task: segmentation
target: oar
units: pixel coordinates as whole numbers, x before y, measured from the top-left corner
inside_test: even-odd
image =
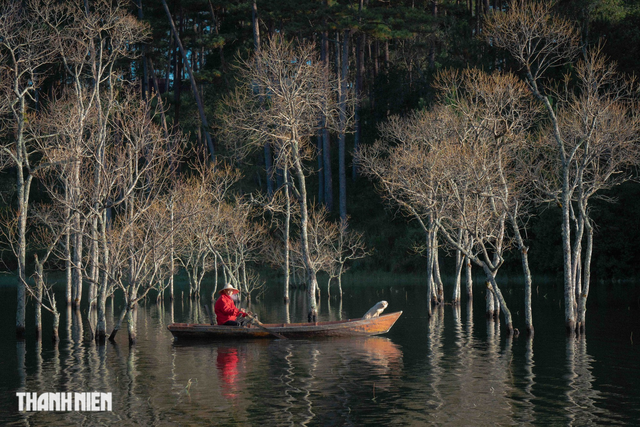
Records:
[[[287,338],[286,337],[282,335],[263,326],[263,324],[255,317],[247,313],[246,316],[250,318],[254,323],[257,326],[261,329],[276,337],[280,339],[286,340]]]

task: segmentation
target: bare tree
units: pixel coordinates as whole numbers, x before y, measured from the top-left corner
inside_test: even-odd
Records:
[[[446,105],[437,107],[431,112],[416,112],[405,119],[393,118],[382,129],[382,134],[386,141],[398,143],[392,146],[379,143],[371,148],[362,148],[359,159],[365,174],[375,177],[383,189],[386,196],[419,221],[425,231],[428,263],[428,298],[432,300],[433,290],[434,254],[437,249],[436,231],[452,247],[460,252],[485,271],[492,292],[499,301],[509,332],[513,329],[511,316],[495,279],[498,271],[503,262],[503,253],[507,248],[506,223],[507,215],[503,206],[497,203],[495,194],[499,164],[495,145],[491,143],[489,130],[455,112]]]
[[[330,294],[329,285],[332,279],[337,279],[340,299],[343,294],[342,285],[342,275],[347,271],[348,267],[347,262],[366,257],[370,252],[366,250],[366,247],[363,233],[348,229],[348,220],[341,220],[338,229],[337,238],[332,239],[329,243],[331,247],[329,253],[330,258],[329,275],[329,281],[327,287],[327,293]]]
[[[547,156],[538,167],[539,173],[535,177],[544,197],[557,203],[561,208],[564,270],[565,325],[568,332],[583,331],[585,305],[588,294],[593,233],[588,202],[597,192],[629,179],[628,168],[638,162],[636,146],[638,132],[637,102],[633,100],[634,83],[615,73],[615,67],[603,58],[598,47],[590,51],[583,50],[584,58],[577,67],[576,86],[572,87],[572,76],[567,76],[560,90],[544,86],[547,71],[551,68],[573,61],[579,51],[579,33],[570,22],[553,16],[550,3],[526,2],[514,2],[506,13],[492,14],[488,19],[485,33],[489,43],[507,50],[522,67],[528,88],[544,109],[549,127],[545,135]],[[552,97],[557,100],[554,106],[551,102]],[[586,238],[586,248],[581,244]]]
[[[32,140],[26,136],[26,129],[36,102],[36,95],[45,77],[45,67],[52,61],[54,53],[49,32],[34,19],[35,11],[40,6],[36,2],[6,1],[0,7],[0,63],[2,84],[0,84],[0,109],[5,109],[7,114],[2,114],[0,125],[0,136],[3,142],[0,146],[0,167],[14,167],[16,174],[17,212],[18,216],[17,243],[18,282],[16,322],[16,333],[19,339],[23,337],[25,332],[27,219],[30,200],[31,185],[35,170],[45,165],[39,164],[32,145]]]
[[[180,229],[179,225],[191,216],[193,212],[183,211],[174,221],[175,226],[171,225],[169,205],[160,197],[166,192],[169,177],[170,159],[176,157],[169,149],[181,145],[167,140],[164,130],[153,121],[149,103],[141,102],[137,93],[132,92],[130,98],[121,99],[114,123],[114,131],[120,138],[119,143],[112,146],[109,157],[113,163],[110,169],[110,178],[105,181],[113,183],[113,193],[117,195],[117,212],[115,216],[113,228],[109,233],[107,253],[111,256],[109,264],[103,265],[104,271],[111,271],[110,280],[114,280],[125,293],[125,311],[129,321],[129,340],[133,343],[136,339],[133,313],[138,302],[159,282],[162,275],[167,274],[171,251],[170,238]],[[115,327],[110,339],[115,336]],[[117,270],[113,270],[112,266],[117,266]]]
[[[485,155],[493,158],[491,167],[497,172],[482,191],[505,212],[521,255],[525,284],[525,319],[528,333],[533,333],[533,326],[531,314],[531,293],[532,279],[528,263],[528,249],[525,245],[522,229],[529,220],[534,187],[530,179],[528,160],[535,154],[529,143],[528,133],[541,110],[533,103],[533,98],[523,82],[513,75],[497,72],[489,74],[474,69],[461,72],[446,72],[439,75],[435,85],[441,92],[441,102],[458,114],[464,117],[474,142],[474,152],[479,153],[476,145],[481,144],[487,148]]]
[[[100,181],[104,178],[101,168],[105,163],[106,146],[111,135],[114,107],[117,102],[118,90],[122,85],[122,73],[116,69],[117,62],[125,58],[134,58],[138,54],[132,47],[146,39],[148,32],[148,27],[131,16],[127,2],[100,0],[92,3],[91,7],[70,3],[59,3],[46,0],[47,7],[37,9],[38,17],[52,35],[52,46],[59,55],[70,85],[62,90],[60,99],[55,100],[55,107],[49,108],[49,131],[56,137],[50,141],[40,141],[46,152],[55,150],[57,157],[66,150],[66,165],[60,169],[62,184],[64,188],[64,203],[71,215],[70,235],[65,238],[66,258],[70,289],[72,294],[67,297],[75,307],[79,306],[82,295],[82,285],[85,278],[89,281],[89,298],[91,306],[96,304],[97,283],[99,279],[99,257],[108,255],[101,253],[99,241],[104,241],[104,232],[99,231],[100,217],[105,217],[108,185]],[[84,266],[85,239],[88,244],[88,264]],[[91,188],[89,192],[83,192],[88,184]]]
[[[44,265],[55,250],[59,239],[65,234],[68,222],[66,218],[60,218],[56,209],[48,205],[42,205],[31,209],[31,215],[36,217],[39,224],[30,234],[31,248],[43,250],[40,258],[37,253],[34,254],[35,268],[33,276],[35,283],[32,285],[25,281],[25,290],[35,301],[35,334],[37,341],[42,339],[42,309],[49,311],[54,317],[52,328],[53,335],[52,340],[59,341],[59,320],[60,316],[53,291],[53,285],[46,282],[44,271]],[[0,233],[3,245],[7,245],[16,257],[19,252],[17,235],[19,226],[19,216],[10,211],[0,217]]]
[[[312,141],[319,129],[318,117],[323,113],[327,118],[327,124],[335,123],[335,86],[326,80],[327,70],[318,59],[313,45],[301,43],[297,46],[278,36],[268,40],[266,47],[244,62],[240,72],[243,85],[227,102],[230,111],[224,115],[225,126],[232,134],[226,136],[231,141],[241,141],[235,146],[240,150],[246,150],[252,146],[262,146],[267,143],[273,144],[277,167],[290,165],[296,180],[295,193],[300,205],[301,252],[308,287],[309,321],[314,321],[317,317],[315,294],[317,286],[316,272],[311,259],[308,231],[309,212],[305,169],[302,162],[314,155]],[[261,93],[267,97],[266,102],[262,102]]]
[[[313,206],[310,210],[307,233],[309,237],[310,258],[314,269],[317,272],[323,271],[330,272],[332,269],[333,250],[332,243],[338,239],[339,230],[335,223],[328,221],[328,212],[325,208]],[[294,264],[304,268],[301,250],[295,250],[301,245],[294,245],[293,253],[294,257]],[[318,286],[316,293],[319,298],[320,295],[320,287]],[[329,294],[329,287],[330,281],[327,284],[327,291]]]
[[[394,205],[398,206],[404,214],[417,221],[425,234],[424,246],[427,259],[427,297],[429,301],[437,299],[434,275],[436,258],[434,254],[437,249],[436,236],[438,226],[436,220],[444,211],[444,205],[438,202],[439,194],[443,191],[440,164],[448,153],[440,147],[442,141],[456,136],[453,131],[457,125],[448,122],[455,116],[445,114],[441,109],[432,112],[424,111],[412,113],[405,118],[395,116],[390,118],[386,124],[380,126],[381,139],[372,146],[361,146],[356,156],[356,161],[361,165],[363,174],[375,179],[384,197]],[[427,311],[431,314],[431,303]]]
[[[295,209],[300,205],[291,203],[291,184],[288,168],[283,169],[284,184],[268,201],[261,197],[256,197],[257,204],[264,207],[265,215],[268,219],[269,229],[274,230],[274,236],[265,242],[263,253],[265,258],[274,266],[282,269],[284,277],[283,284],[283,295],[284,303],[288,304],[290,300],[291,258],[292,245],[291,240],[292,231],[291,224],[299,220],[299,209]]]
[[[194,298],[199,298],[201,284],[205,274],[216,267],[215,256],[201,234],[210,227],[210,217],[207,213],[215,209],[209,189],[206,184],[206,179],[196,176],[188,179],[183,183],[176,185],[173,191],[174,197],[170,198],[174,208],[178,212],[188,210],[193,212],[193,216],[177,235],[175,241],[177,258],[187,274],[189,282],[189,297]]]

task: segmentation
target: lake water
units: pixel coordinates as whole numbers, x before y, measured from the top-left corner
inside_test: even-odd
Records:
[[[16,343],[14,336],[15,288],[0,287],[1,333],[0,424],[5,425],[239,425],[290,426],[441,425],[583,425],[640,424],[640,298],[636,285],[597,285],[590,298],[586,337],[565,337],[563,321],[562,288],[551,283],[539,284],[534,295],[535,338],[506,339],[504,328],[485,320],[483,287],[478,284],[472,305],[439,307],[430,320],[426,315],[426,291],[418,278],[347,279],[344,298],[327,300],[324,285],[320,312],[322,320],[359,317],[378,300],[390,302],[386,312],[405,311],[390,333],[380,337],[324,340],[267,340],[243,342],[175,343],[165,326],[170,323],[205,319],[198,307],[178,297],[172,310],[148,301],[138,311],[139,344],[128,346],[126,331],[119,332],[117,344],[97,345],[86,339],[86,325],[71,312],[63,312],[59,344],[52,345],[48,329],[41,345],[30,334],[25,342]],[[19,412],[16,392],[111,392],[113,412]],[[251,308],[265,322],[282,322],[286,314],[282,305],[279,284]],[[518,281],[502,286],[517,327],[523,330],[522,291]],[[294,293],[290,311],[291,321],[302,321],[306,314],[303,291]],[[117,299],[108,305],[111,315],[119,312],[121,304]],[[45,330],[51,318],[45,316]]]

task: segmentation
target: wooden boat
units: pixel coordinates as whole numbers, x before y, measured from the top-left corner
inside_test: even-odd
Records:
[[[355,336],[366,336],[384,334],[390,330],[403,312],[399,311],[367,319],[363,318],[335,321],[308,323],[268,324],[261,324],[262,328],[256,325],[242,326],[227,326],[200,324],[174,323],[167,326],[175,339],[210,339],[225,340],[267,338],[275,338],[276,336],[268,331],[293,339],[298,338]]]

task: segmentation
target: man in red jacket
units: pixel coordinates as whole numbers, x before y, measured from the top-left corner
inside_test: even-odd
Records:
[[[214,308],[218,325],[240,326],[236,320],[238,315],[246,318],[247,314],[244,310],[237,309],[231,295],[239,294],[239,290],[234,288],[231,284],[227,283],[224,288],[219,291],[221,295],[215,303]]]

